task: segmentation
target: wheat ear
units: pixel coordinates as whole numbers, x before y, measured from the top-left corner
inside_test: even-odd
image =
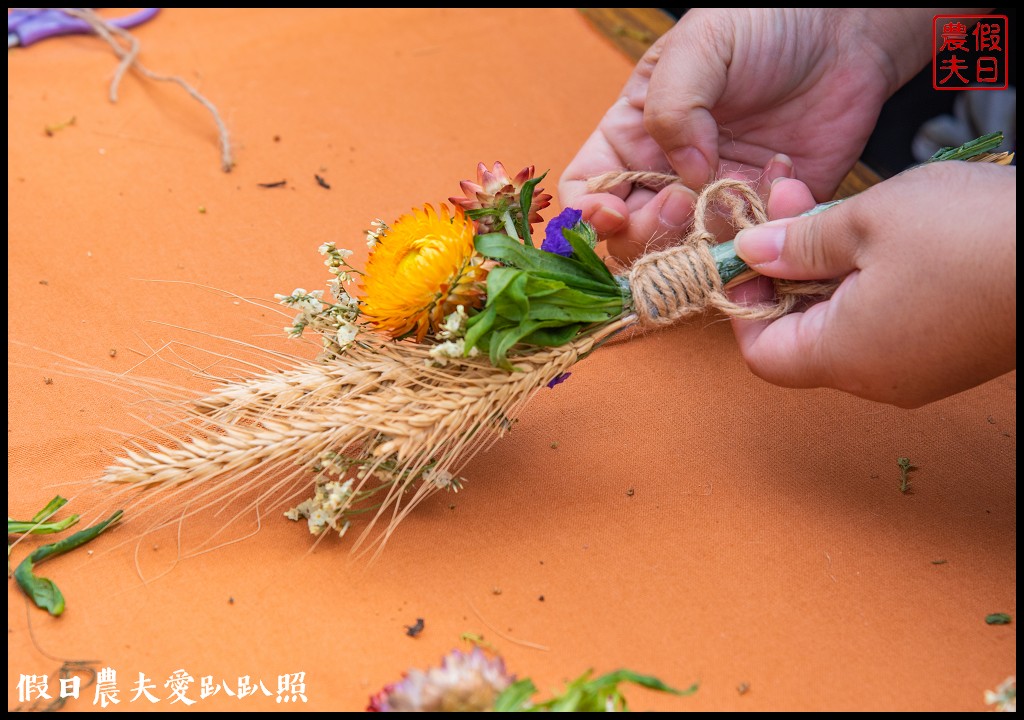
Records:
[[[311,361],[283,370],[221,385],[183,408],[182,425],[189,428],[189,436],[166,440],[155,447],[129,449],[106,470],[101,481],[149,487],[184,484],[205,486],[202,495],[210,499],[237,494],[239,483],[253,482],[246,490],[258,504],[279,488],[273,479],[281,469],[315,468],[329,452],[344,456],[357,471],[356,496],[383,489],[376,514],[361,537],[358,546],[381,518],[388,517],[384,540],[413,507],[442,486],[425,479],[425,472],[458,474],[472,457],[502,436],[534,393],[567,371],[601,341],[635,320],[629,316],[562,347],[532,351],[514,357],[515,373],[495,368],[485,359],[465,359],[434,368],[426,347],[361,336],[362,341],[328,362]]]

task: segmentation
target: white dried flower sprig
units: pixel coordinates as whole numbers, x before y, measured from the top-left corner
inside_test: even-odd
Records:
[[[389,228],[385,222],[379,218],[371,222],[371,230],[366,231],[366,242],[369,249],[373,250],[382,237],[385,235]]]
[[[461,304],[457,306],[456,310],[448,315],[436,335],[440,340],[450,340],[460,338],[465,335],[468,318],[464,305]]]
[[[342,482],[334,481],[316,485],[314,497],[310,498],[284,513],[285,517],[297,522],[301,518],[307,518],[310,534],[320,535],[329,527],[343,536],[351,523],[344,517],[353,496],[353,479]]]
[[[291,324],[283,329],[289,337],[298,338],[308,329],[321,335],[323,347],[319,360],[326,360],[348,348],[356,339],[361,329],[357,322],[360,312],[359,300],[345,291],[344,284],[352,281],[354,274],[362,274],[348,263],[348,258],[353,255],[353,251],[336,247],[335,243],[329,242],[318,247],[320,254],[326,256],[325,264],[333,277],[326,284],[336,303],[325,302],[323,290],[307,291],[303,288],[297,288],[289,295],[275,295],[275,299],[284,305],[300,311]]]
[[[443,367],[451,360],[455,360],[466,357],[464,336],[468,319],[464,305],[459,304],[455,311],[448,315],[436,335],[442,342],[430,348],[429,352],[430,358],[427,363],[434,366]],[[468,357],[477,357],[479,353],[478,347],[473,347],[469,353]]]
[[[334,242],[329,242],[321,245],[318,249],[321,255],[325,256],[324,264],[327,266],[330,273],[338,277],[341,282],[346,283],[351,282],[354,274],[363,274],[348,263],[348,258],[354,254],[353,251],[343,248],[337,248]]]
[[[449,490],[457,493],[464,485],[465,479],[452,474],[450,471],[442,469],[439,470],[431,469],[423,473],[424,480],[432,484],[438,489]]]

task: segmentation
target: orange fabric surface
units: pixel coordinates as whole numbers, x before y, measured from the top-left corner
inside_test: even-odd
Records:
[[[664,710],[984,710],[983,693],[1016,671],[1015,625],[986,626],[988,612],[1016,613],[1015,373],[918,411],[904,411],[827,391],[791,391],[767,385],[746,370],[726,322],[712,319],[608,345],[578,366],[568,382],[539,394],[509,435],[468,467],[465,491],[429,499],[399,528],[376,563],[351,558],[351,537],[318,543],[275,505],[231,519],[234,509],[147,536],[154,516],[130,509],[123,524],[88,547],[41,566],[67,597],[67,612],[57,620],[32,606],[9,580],[9,708],[17,707],[19,674],[52,674],[62,658],[95,659],[117,671],[121,703],[106,710],[173,710],[164,681],[179,667],[198,679],[250,676],[276,694],[279,674],[306,672],[306,710],[361,710],[369,695],[410,667],[432,666],[468,632],[485,635],[519,677],[531,676],[544,694],[592,666],[598,673],[626,667],[699,692],[683,699],[627,687],[633,708]],[[232,132],[238,167],[222,174],[210,115],[177,87],[126,76],[116,105],[106,99],[116,59],[97,37],[67,36],[8,53],[9,515],[27,519],[67,484],[97,478],[122,433],[146,432],[147,405],[68,367],[71,360],[122,373],[172,339],[200,348],[218,346],[208,333],[305,353],[279,337],[284,318],[190,282],[260,299],[327,281],[317,246],[331,240],[365,255],[363,232],[375,216],[391,221],[416,204],[444,201],[481,161],[549,169],[548,191],[621,88],[633,66],[573,10],[169,10],[137,30],[144,64],[156,71],[182,75],[217,104]],[[209,383],[174,367],[185,360],[166,351],[133,370],[197,389]],[[194,710],[293,710],[269,697],[231,698],[221,692],[192,706]],[[84,522],[93,523],[119,503],[106,489],[82,494]],[[154,682],[160,702],[130,701],[140,671]],[[898,456],[913,460],[912,494],[899,492]],[[214,358],[180,347],[181,357],[208,366]],[[426,629],[414,640],[403,629],[420,616]],[[47,137],[43,129],[73,116],[76,123]],[[15,548],[13,562],[44,540],[33,538]],[[92,709],[92,688],[68,708]],[[238,542],[176,562],[181,556],[234,539]],[[286,188],[257,187],[286,178]]]

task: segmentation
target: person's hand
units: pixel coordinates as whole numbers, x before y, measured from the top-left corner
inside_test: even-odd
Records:
[[[778,220],[740,232],[734,241],[738,255],[765,276],[795,280],[845,278],[831,299],[773,321],[732,321],[741,351],[752,372],[770,382],[789,387],[831,387],[866,398],[914,408],[990,380],[1016,367],[1015,169],[980,163],[944,162],[913,169],[821,213],[804,218]],[[800,181],[783,179],[772,187],[768,216],[777,217],[807,210],[814,201]],[[771,298],[770,284],[763,279],[738,286],[731,291],[732,300],[748,304]]]
[[[794,164],[818,201],[828,199],[861,153],[886,98],[915,73],[928,56],[930,34],[914,29],[930,27],[931,11],[889,11],[732,9],[689,11],[640,61],[620,96],[563,174],[559,187],[561,204],[581,209],[616,258],[629,261],[650,245],[678,239],[689,223],[696,194],[677,184],[658,192],[622,186],[611,192],[588,193],[587,180],[608,171],[645,170],[676,173],[689,188],[698,190],[714,176],[756,180],[762,194],[776,177],[792,177]]]

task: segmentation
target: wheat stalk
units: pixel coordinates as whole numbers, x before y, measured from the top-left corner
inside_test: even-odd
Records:
[[[428,479],[432,473],[459,473],[473,456],[501,437],[534,393],[559,377],[604,339],[635,321],[630,315],[561,347],[525,352],[514,357],[515,373],[494,367],[485,359],[466,358],[438,368],[430,364],[429,348],[417,344],[389,342],[366,333],[358,343],[327,362],[307,361],[277,372],[258,373],[249,378],[223,384],[185,406],[179,422],[190,429],[187,437],[170,436],[156,447],[128,449],[105,472],[100,481],[154,487],[186,484],[202,487],[201,496],[220,499],[237,492],[239,481],[252,483],[244,488],[261,502],[278,488],[273,477],[284,468],[316,468],[329,453],[343,455],[350,466],[359,468],[353,496],[364,497],[383,491],[377,512],[355,545],[359,547],[379,520],[389,518],[380,540],[384,540],[413,507],[443,486]]]

